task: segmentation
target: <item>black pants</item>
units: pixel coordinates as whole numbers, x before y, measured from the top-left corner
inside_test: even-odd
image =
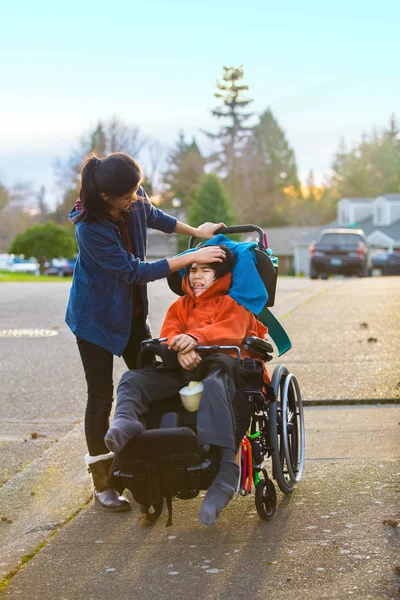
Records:
[[[77,337],[77,342],[85,374],[87,385],[87,403],[85,415],[85,435],[89,453],[92,457],[110,452],[103,441],[108,428],[113,399],[113,354],[101,347]],[[132,320],[131,334],[123,355],[124,361],[129,369],[135,369],[137,357],[142,341],[151,337],[146,325],[144,317],[141,315]]]

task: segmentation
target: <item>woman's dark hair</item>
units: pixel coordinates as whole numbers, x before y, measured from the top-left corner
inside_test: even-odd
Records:
[[[233,252],[224,245],[219,246],[224,250],[226,257],[223,262],[217,262],[206,265],[213,270],[215,274],[215,278],[218,279],[222,277],[233,270],[236,261]],[[191,266],[188,266],[185,271],[185,275],[189,275]]]
[[[81,175],[80,200],[82,204],[82,212],[76,217],[75,222],[82,221],[89,221],[106,218],[108,214],[110,206],[108,202],[102,198],[100,194],[103,193],[113,197],[121,196],[138,187],[142,181],[143,177],[141,169],[135,160],[127,154],[121,153],[113,153],[106,157],[101,159],[94,155],[87,158],[82,167]]]

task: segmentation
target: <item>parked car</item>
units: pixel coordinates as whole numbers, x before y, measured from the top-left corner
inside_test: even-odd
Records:
[[[13,257],[8,254],[0,254],[0,271],[10,271],[13,263]]]
[[[400,252],[386,252],[382,251],[375,254],[372,259],[372,269],[379,269],[382,275],[400,275]]]
[[[76,260],[77,259],[69,260],[65,259],[52,259],[49,264],[45,272],[46,275],[50,275],[62,277],[68,276],[72,276]]]
[[[361,229],[325,229],[320,234],[318,240],[310,245],[310,275],[311,279],[316,279],[320,276],[326,278],[332,274],[357,275],[361,277],[368,276],[370,271],[370,266],[369,248],[365,234]]]
[[[39,265],[35,258],[25,259],[21,257],[14,257],[13,262],[11,266],[10,271],[14,273],[24,273],[28,274],[39,275],[40,271]]]

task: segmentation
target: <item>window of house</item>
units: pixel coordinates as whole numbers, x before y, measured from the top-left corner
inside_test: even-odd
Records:
[[[376,223],[378,224],[382,224],[382,208],[381,206],[377,206],[376,209]]]
[[[348,224],[348,217],[347,210],[344,208],[342,208],[340,212],[340,224],[344,225]]]

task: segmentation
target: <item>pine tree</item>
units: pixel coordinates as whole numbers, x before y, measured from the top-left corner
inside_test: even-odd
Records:
[[[205,132],[207,136],[214,140],[218,141],[220,148],[209,160],[217,163],[217,168],[221,171],[223,175],[227,176],[233,171],[236,160],[240,155],[245,140],[251,128],[244,124],[254,113],[242,113],[243,109],[250,104],[253,100],[245,97],[243,94],[249,90],[249,85],[239,83],[244,77],[244,71],[243,66],[237,68],[224,66],[223,83],[217,80],[216,86],[219,91],[214,93],[214,97],[222,101],[222,106],[216,108],[211,111],[213,116],[218,118],[227,120],[227,124],[220,127],[219,133]]]
[[[204,174],[205,160],[202,156],[194,138],[190,144],[185,141],[184,133],[181,131],[175,147],[170,154],[168,158],[168,168],[164,175],[164,183],[167,187],[164,197],[168,205],[174,197],[181,200],[183,209],[188,208],[190,193],[193,187],[198,184]]]
[[[242,220],[255,220],[261,224],[278,225],[290,223],[291,214],[295,209],[297,203],[301,197],[301,192],[294,152],[287,141],[285,134],[269,108],[260,117],[259,123],[253,128],[252,135],[247,141],[241,162],[241,172],[243,180],[243,195],[244,199],[242,216]]]
[[[206,174],[202,179],[197,187],[193,188],[190,207],[188,215],[188,220],[189,224],[195,227],[206,221],[215,222],[224,222],[227,226],[233,224],[233,218],[230,199],[220,179],[214,174]]]
[[[216,170],[221,176],[232,200],[236,214],[241,215],[242,195],[242,186],[240,168],[240,162],[243,149],[251,129],[246,123],[254,113],[244,112],[246,108],[253,100],[246,96],[249,86],[240,82],[244,79],[244,71],[243,66],[238,68],[223,66],[223,82],[217,81],[217,91],[213,96],[222,101],[221,105],[211,111],[213,116],[224,122],[217,133],[204,132],[211,139],[216,142],[219,147],[217,151],[208,158],[208,162],[215,165]]]

